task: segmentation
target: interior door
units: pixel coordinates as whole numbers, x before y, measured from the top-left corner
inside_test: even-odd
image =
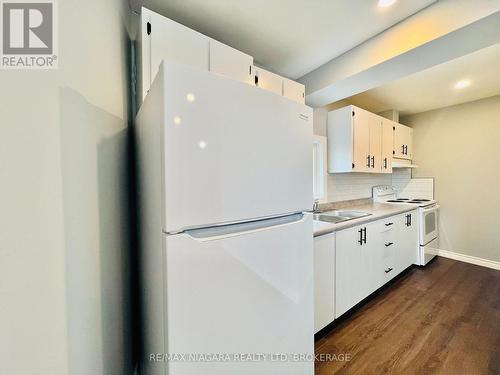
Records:
[[[297,215],[286,219],[265,221],[257,223],[194,231],[165,237],[166,258],[166,316],[167,348],[170,353],[295,353],[314,355],[313,270],[313,243],[311,215]],[[274,361],[268,360],[249,362],[168,362],[170,374],[239,375],[314,374],[314,362]]]
[[[394,143],[394,139],[393,122],[389,120],[383,119],[382,122],[382,144],[381,167],[381,171],[384,173],[392,173],[392,164]]]
[[[164,231],[171,233],[195,227],[252,220],[310,210],[313,204],[312,137],[312,109],[267,91],[238,81],[182,65],[166,63],[164,69],[164,112],[165,116],[164,133]]]
[[[371,162],[370,155],[370,118],[372,114],[359,108],[353,107],[354,114],[353,121],[353,162],[354,166],[353,171],[358,172],[371,172],[370,164]]]

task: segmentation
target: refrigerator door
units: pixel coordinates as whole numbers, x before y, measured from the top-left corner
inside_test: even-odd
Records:
[[[309,210],[313,205],[312,170],[312,109],[265,90],[225,77],[187,66],[164,62],[157,79],[163,79],[164,121],[164,232],[175,233],[189,228],[204,227],[221,223],[231,223],[271,217]]]
[[[168,363],[169,374],[180,375],[281,375],[312,375],[314,371],[313,292],[313,249],[312,220],[310,215],[292,215],[288,217],[255,222],[235,228],[231,226],[164,236],[166,288],[166,346],[168,354],[186,353],[195,354],[216,353],[230,356],[214,361],[203,361],[199,359],[172,361]],[[238,354],[252,355],[253,360],[238,358]]]

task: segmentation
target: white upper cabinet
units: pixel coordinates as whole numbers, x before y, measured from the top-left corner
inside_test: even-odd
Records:
[[[369,122],[370,132],[370,146],[369,150],[370,160],[370,168],[375,172],[382,172],[382,162],[381,164],[382,157],[382,119],[378,116],[368,112],[371,115],[367,116],[367,121]]]
[[[253,66],[253,57],[165,17],[146,8],[142,8],[140,22],[139,35],[137,39],[137,63],[138,99],[139,105],[144,100],[163,60],[169,60],[218,74],[265,89],[300,103],[305,104],[305,86],[299,83],[270,72],[264,69]]]
[[[363,172],[382,173],[382,118],[379,116],[357,107],[353,106],[348,106],[328,113],[328,171],[331,173],[354,172]]]
[[[392,165],[394,140],[394,132],[393,127],[395,123],[393,121],[386,119],[382,119],[382,146],[381,165],[381,169],[382,173],[392,173]]]
[[[150,86],[156,76],[162,60],[172,60],[181,63],[197,67],[206,71],[209,71],[209,38],[204,35],[182,25],[145,8],[142,8],[141,21],[141,35],[139,42],[140,54],[139,59],[140,73],[139,82],[143,100],[146,96]]]
[[[398,123],[394,123],[394,158],[412,160],[413,156],[412,147],[412,141],[413,129],[407,126]]]
[[[268,71],[259,67],[254,67],[255,73],[255,83],[258,87],[275,93],[283,96],[291,100],[304,104],[305,102],[305,87],[304,85],[289,79]]]
[[[281,96],[283,95],[283,77],[259,67],[254,66],[255,74],[255,83],[258,87],[275,93]]]
[[[253,57],[215,40],[211,39],[210,42],[210,57],[209,68],[211,72],[219,74],[253,85],[255,81],[255,77],[253,69]]]
[[[305,102],[305,86],[302,84],[286,78],[283,78],[283,96],[284,96],[294,101],[304,104]]]

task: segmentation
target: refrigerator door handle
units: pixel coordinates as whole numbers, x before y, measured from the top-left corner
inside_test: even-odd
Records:
[[[246,235],[257,232],[272,229],[281,226],[302,222],[305,220],[305,215],[301,213],[275,218],[253,221],[242,223],[223,225],[184,231],[182,234],[186,235],[193,239],[200,242],[218,240],[235,236]]]

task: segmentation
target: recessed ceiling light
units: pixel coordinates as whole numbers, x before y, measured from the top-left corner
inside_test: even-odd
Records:
[[[462,89],[467,87],[470,86],[471,82],[470,80],[466,79],[462,80],[461,80],[455,83],[454,88],[457,89]]]
[[[392,5],[397,1],[395,0],[379,0],[378,2],[378,6],[381,7],[387,7]]]

